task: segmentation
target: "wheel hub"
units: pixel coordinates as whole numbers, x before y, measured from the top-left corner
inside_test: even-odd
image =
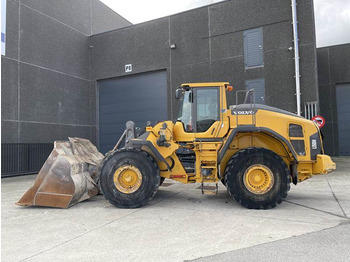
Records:
[[[120,167],[115,171],[114,176],[114,183],[117,189],[121,192],[128,194],[130,194],[134,192],[140,188],[142,181],[142,175],[140,171],[135,166],[129,165],[125,165]]]
[[[274,183],[274,177],[272,172],[269,168],[264,165],[251,165],[246,171],[243,178],[244,184],[247,189],[251,192],[255,194],[263,194],[268,192],[272,187]]]

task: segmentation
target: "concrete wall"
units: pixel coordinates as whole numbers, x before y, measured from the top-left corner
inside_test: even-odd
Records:
[[[90,77],[89,35],[130,25],[130,23],[97,0],[57,0],[53,1],[41,0],[7,0],[6,45],[6,55],[1,57],[2,73],[1,93],[2,99],[1,115],[2,119],[2,143],[16,143],[20,142],[41,143],[46,142],[50,143],[58,139],[65,139],[69,136],[77,136],[95,139],[95,125],[92,119],[91,104],[95,97],[94,90],[91,90]]]
[[[39,0],[7,0],[7,23],[6,56],[2,56],[2,142],[50,142],[70,136],[86,137],[96,141],[96,80],[126,75],[124,68],[125,64],[133,64],[133,74],[166,68],[168,76],[168,110],[169,118],[176,118],[179,103],[174,98],[174,91],[182,82],[213,81],[227,81],[234,85],[236,89],[244,89],[246,80],[265,77],[266,103],[294,112],[296,111],[293,52],[287,49],[293,45],[290,2],[283,0],[239,0],[223,2],[133,26],[127,21],[109,9],[97,0],[57,0],[53,1]],[[316,59],[315,36],[312,0],[299,0],[298,4],[302,102],[317,100],[318,93]],[[258,27],[263,27],[264,67],[246,70],[244,66],[243,39],[243,31]],[[229,104],[235,103],[234,92],[229,94]],[[176,44],[176,49],[170,49],[170,44]],[[121,29],[100,33],[117,28]]]
[[[245,89],[245,80],[260,78],[265,78],[266,103],[294,112],[296,107],[294,67],[294,52],[287,49],[293,45],[291,8],[290,1],[280,0],[237,0],[223,2],[133,26],[101,34],[91,36],[91,73],[92,81],[125,75],[124,64],[133,64],[132,74],[161,69],[166,69],[168,76],[168,93],[169,117],[176,118],[179,103],[174,98],[174,90],[183,82],[228,81],[237,89]],[[318,100],[318,94],[315,37],[313,6],[312,0],[298,0],[301,82],[302,102]],[[244,64],[243,37],[243,31],[258,27],[263,27],[264,67],[246,70]],[[229,96],[229,103],[233,104],[235,100],[233,91]],[[176,44],[176,49],[170,49],[170,44]]]
[[[336,96],[336,84],[350,83],[350,44],[345,44],[343,45],[339,45],[321,48],[317,48],[317,57],[318,71],[319,87],[320,109],[320,113],[325,119],[326,123],[322,130],[325,135],[324,147],[327,154],[334,155],[339,155],[338,126]]]

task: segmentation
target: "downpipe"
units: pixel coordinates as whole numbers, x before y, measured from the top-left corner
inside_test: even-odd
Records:
[[[295,72],[296,91],[297,107],[297,115],[300,116],[301,114],[301,106],[300,79],[299,58],[298,33],[298,28],[297,11],[296,7],[297,5],[296,0],[291,0],[292,8],[292,17],[293,31],[294,51]]]

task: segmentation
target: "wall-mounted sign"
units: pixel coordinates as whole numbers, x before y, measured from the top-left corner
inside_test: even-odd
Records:
[[[322,128],[325,124],[325,120],[322,116],[318,115],[316,116],[314,116],[311,120],[315,122],[318,126],[320,128]]]
[[[128,72],[132,72],[132,64],[128,64],[126,65],[125,66],[125,72],[128,73]]]

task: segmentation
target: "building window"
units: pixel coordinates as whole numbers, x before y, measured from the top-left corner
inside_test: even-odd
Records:
[[[265,104],[265,83],[264,79],[256,79],[252,80],[247,80],[246,83],[246,90],[249,90],[254,89],[254,93],[255,103],[258,104]]]
[[[263,66],[263,39],[262,28],[254,28],[256,29],[247,30],[243,32],[244,38],[244,53],[245,67],[247,68],[258,67]]]

